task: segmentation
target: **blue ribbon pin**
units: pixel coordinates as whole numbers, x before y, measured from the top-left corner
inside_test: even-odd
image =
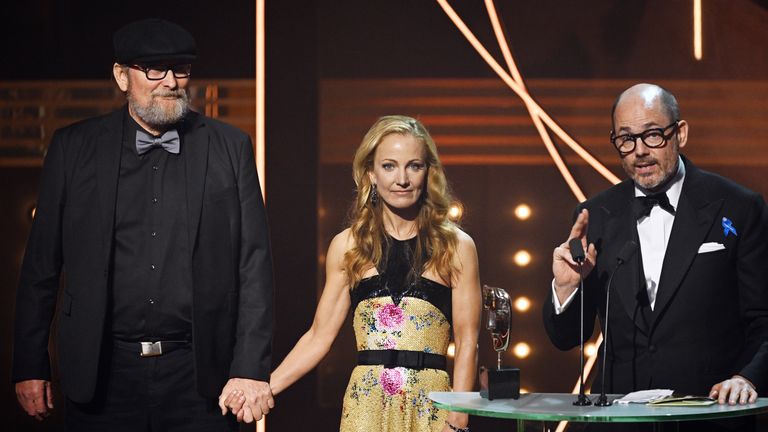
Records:
[[[722,224],[724,235],[726,238],[730,232],[731,233],[735,236],[737,236],[738,235],[736,230],[733,226],[733,224],[731,220],[723,216],[722,220]]]

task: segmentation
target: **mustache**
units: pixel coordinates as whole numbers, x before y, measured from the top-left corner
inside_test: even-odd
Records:
[[[174,90],[168,89],[158,89],[154,91],[153,90],[152,95],[158,97],[167,97],[186,98],[186,91],[183,89],[178,89]]]
[[[654,158],[645,158],[643,159],[636,159],[633,164],[634,166],[643,165],[647,165],[657,163],[659,162]]]

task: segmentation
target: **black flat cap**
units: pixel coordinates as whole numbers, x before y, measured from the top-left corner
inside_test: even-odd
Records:
[[[122,64],[134,63],[145,64],[172,62],[191,62],[196,59],[196,46],[193,36],[179,25],[162,19],[153,18],[133,22],[116,31],[113,38],[116,62]]]

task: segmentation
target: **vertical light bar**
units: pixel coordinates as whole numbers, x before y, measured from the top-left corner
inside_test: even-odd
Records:
[[[266,199],[265,194],[265,186],[266,182],[265,171],[265,0],[256,0],[256,83],[255,96],[256,100],[255,109],[255,155],[258,174],[263,198]],[[256,423],[256,432],[266,432],[266,416]]]
[[[256,0],[256,62],[255,117],[255,154],[257,169],[261,187],[262,195],[266,200],[265,193],[266,176],[265,169],[265,67],[265,4],[266,0]]]
[[[265,4],[266,0],[256,0],[256,21],[255,30],[256,60],[255,111],[255,155],[262,196],[266,200],[265,191],[266,193],[265,152],[265,42]],[[256,432],[266,432],[266,415],[256,423]]]
[[[702,19],[701,0],[693,0],[693,27],[694,31],[693,38],[694,52],[694,56],[697,61],[701,61],[703,56],[702,39]]]

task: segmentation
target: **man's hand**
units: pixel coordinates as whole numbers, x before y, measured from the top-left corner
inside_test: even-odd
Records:
[[[719,404],[723,404],[727,403],[730,405],[753,403],[757,400],[757,393],[755,388],[750,381],[738,375],[734,375],[731,379],[726,380],[716,384],[711,388],[709,398],[717,398]]]
[[[558,297],[561,303],[579,286],[579,266],[573,259],[571,255],[570,248],[568,243],[570,239],[579,238],[586,254],[583,266],[584,277],[586,277],[595,265],[596,257],[596,249],[593,243],[588,245],[586,237],[589,219],[589,215],[588,210],[584,209],[579,214],[572,228],[568,238],[564,243],[554,249],[553,256],[553,271],[555,290]]]
[[[263,415],[267,415],[274,406],[274,401],[269,383],[250,379],[240,378],[231,378],[222,390],[219,400],[219,405],[222,411],[222,415],[226,415],[230,409],[237,416],[237,420],[249,423],[260,420]]]
[[[16,383],[15,388],[17,398],[22,408],[26,411],[28,415],[33,416],[38,420],[42,420],[50,415],[50,410],[54,409],[53,402],[53,395],[50,381],[42,380],[27,380]]]

